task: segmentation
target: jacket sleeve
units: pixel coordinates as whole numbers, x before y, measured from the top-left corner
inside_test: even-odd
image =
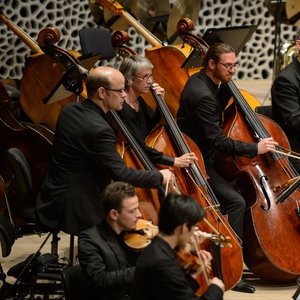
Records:
[[[108,126],[103,129],[97,131],[93,138],[90,153],[93,159],[96,164],[101,164],[101,168],[107,170],[107,174],[111,174],[112,180],[118,180],[127,182],[137,187],[152,188],[157,188],[161,187],[163,178],[161,173],[155,170],[140,170],[129,168],[121,157],[116,147],[116,140],[115,135],[111,127]],[[125,151],[129,151],[127,148]]]

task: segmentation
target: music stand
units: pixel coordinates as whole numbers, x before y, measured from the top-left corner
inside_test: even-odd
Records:
[[[248,25],[246,26],[240,26],[221,28],[211,28],[207,29],[202,38],[206,43],[210,46],[218,42],[222,42],[226,43],[230,45],[235,49],[236,55],[240,52],[256,30],[259,25]],[[202,66],[202,58],[196,50],[194,49],[182,65],[181,68],[196,68]]]

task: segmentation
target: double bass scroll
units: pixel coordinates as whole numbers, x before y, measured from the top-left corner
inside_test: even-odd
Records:
[[[177,30],[178,34],[184,43],[188,43],[194,50],[199,57],[202,58],[204,57],[209,47],[209,46],[201,37],[197,36],[196,36],[190,33],[194,28],[194,26],[192,22],[189,18],[183,18],[178,21],[177,26]]]
[[[153,68],[153,74],[157,81],[158,82],[164,82],[164,87],[167,96],[165,99],[168,106],[173,116],[175,117],[179,104],[179,97],[188,78],[193,74],[199,70],[199,68],[194,68],[186,69],[181,67],[184,62],[193,49],[190,45],[186,44],[170,45],[166,45],[155,36],[139,22],[127,12],[124,9],[117,1],[107,0],[95,0],[95,2],[107,9],[114,15],[120,15],[125,18],[129,23],[132,26],[141,34],[152,47],[145,50],[145,56],[151,61],[154,66],[160,66],[160,68]],[[151,96],[149,99],[145,95],[146,102],[152,107],[156,106]]]
[[[77,60],[74,56],[67,51],[61,48],[54,45],[60,38],[60,34],[58,30],[51,27],[47,27],[40,31],[37,41],[39,45],[43,52],[51,57],[55,63],[61,63],[66,69],[64,74],[61,79],[56,86],[47,97],[43,99],[43,103],[47,104],[52,96],[62,83],[66,90],[70,91],[79,97],[79,95],[83,92],[84,86],[84,80],[88,74],[88,70],[84,69]]]
[[[20,38],[31,50],[33,54],[26,58],[22,77],[20,83],[20,99],[21,105],[25,113],[33,122],[46,125],[48,127],[53,131],[55,131],[56,122],[61,108],[67,103],[85,99],[86,95],[85,86],[79,97],[71,91],[67,91],[64,87],[60,88],[62,78],[66,72],[66,66],[60,62],[55,62],[51,56],[45,54],[37,42],[19,27],[6,17],[0,9],[0,20]],[[80,54],[73,51],[68,51],[68,57],[70,60],[72,66],[75,58],[80,56]],[[47,105],[42,101],[46,99]],[[44,46],[48,43],[45,41]]]

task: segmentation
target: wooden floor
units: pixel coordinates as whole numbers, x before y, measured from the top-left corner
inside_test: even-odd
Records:
[[[255,286],[256,290],[255,294],[249,294],[231,291],[226,291],[224,298],[226,300],[264,300],[283,300],[292,299],[292,297],[295,293],[298,287],[297,287],[296,283],[287,285],[274,285],[266,284],[256,277],[245,267],[244,275],[248,282]],[[31,254],[38,250],[43,241],[45,236],[40,237],[36,236],[27,236],[16,241],[12,249],[10,256],[1,260],[1,263],[5,272],[12,266],[26,259]],[[61,239],[59,243],[59,256],[69,258],[69,236],[65,234],[60,234]],[[46,253],[50,252],[50,242],[47,242],[40,253]],[[15,278],[7,278],[7,281],[11,283],[15,282]],[[76,256],[76,248],[75,246],[74,256]],[[77,245],[77,240],[75,240],[75,245]]]

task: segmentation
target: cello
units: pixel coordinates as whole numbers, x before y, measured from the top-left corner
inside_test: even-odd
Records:
[[[284,201],[278,201],[279,191],[291,180],[298,176],[285,155],[278,148],[290,149],[288,141],[282,129],[272,120],[267,117],[255,113],[251,108],[248,102],[232,81],[227,84],[233,95],[234,101],[225,111],[223,133],[232,139],[247,142],[257,142],[264,138],[273,136],[279,144],[276,151],[257,156],[253,159],[221,153],[217,155],[216,165],[220,174],[234,183],[245,199],[247,204],[244,226],[244,236],[243,249],[245,262],[249,269],[259,277],[267,281],[278,283],[284,283],[293,281],[300,275],[300,260],[299,256],[300,246],[300,224],[297,213],[295,211],[298,206],[300,194],[299,190],[295,190],[288,195]]]
[[[62,81],[70,69],[76,70],[78,77],[81,77],[82,70],[79,61],[75,58],[79,56],[75,51],[69,52],[57,47],[55,52],[53,47],[51,52],[47,54],[41,49],[42,47],[19,27],[6,17],[2,11],[0,11],[0,20],[9,28],[35,53],[26,59],[23,74],[20,83],[20,100],[22,108],[29,118],[36,123],[45,125],[54,131],[57,118],[62,107],[67,103],[77,101],[81,101],[86,98],[86,92],[82,81],[81,86],[77,85],[75,89],[72,85],[63,86]],[[44,40],[44,44],[53,44],[59,40],[59,32],[55,31],[51,38],[49,36]]]

